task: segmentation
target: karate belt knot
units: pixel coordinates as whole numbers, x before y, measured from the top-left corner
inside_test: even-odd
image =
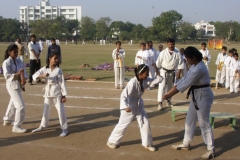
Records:
[[[117,58],[116,61],[119,61],[119,66],[122,67],[122,58]]]
[[[172,83],[176,82],[175,81],[175,70],[169,70],[162,67],[163,70],[166,71],[165,74],[165,80],[167,76],[167,75],[171,73],[173,74],[173,78]],[[167,80],[166,83],[167,85]]]
[[[42,91],[44,91],[46,88],[48,93],[46,94],[49,95],[50,95],[50,90],[52,86],[58,84],[54,82],[48,82],[46,86],[44,87]]]
[[[206,85],[200,85],[198,86],[192,85],[189,89],[187,93],[186,99],[187,98],[188,99],[191,92],[192,92],[192,100],[197,111],[198,110],[200,109],[197,107],[197,105],[195,98],[194,91],[196,89],[202,88],[206,88],[210,86],[209,84],[204,84]]]

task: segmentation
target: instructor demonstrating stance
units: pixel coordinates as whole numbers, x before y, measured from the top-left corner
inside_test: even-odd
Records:
[[[191,66],[187,74],[179,81],[176,84],[171,90],[163,95],[163,99],[167,100],[179,92],[183,92],[189,88],[187,96],[191,95],[191,100],[185,123],[185,133],[183,143],[178,145],[173,145],[172,148],[176,150],[190,150],[190,143],[192,140],[194,135],[197,119],[201,130],[204,142],[207,146],[207,152],[201,158],[206,159],[213,158],[215,155],[214,142],[214,138],[212,129],[209,122],[209,118],[211,106],[213,102],[214,97],[211,88],[209,87],[210,81],[208,70],[206,66],[202,60],[202,55],[196,48],[192,47],[187,47],[184,53],[186,58],[188,62]]]

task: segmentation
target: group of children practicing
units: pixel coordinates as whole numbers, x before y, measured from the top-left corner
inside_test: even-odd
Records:
[[[204,159],[214,158],[215,154],[213,132],[209,122],[209,116],[214,97],[210,85],[210,78],[207,66],[211,58],[209,52],[206,51],[206,45],[203,44],[203,49],[199,51],[194,47],[188,47],[179,51],[175,46],[175,42],[172,38],[167,41],[167,48],[163,50],[163,46],[160,44],[158,53],[152,46],[152,41],[140,44],[141,50],[136,54],[135,61],[136,67],[134,71],[136,75],[124,87],[124,64],[125,52],[121,47],[121,41],[116,42],[116,49],[113,50],[112,57],[114,60],[115,84],[116,89],[123,89],[120,99],[120,108],[121,114],[118,122],[111,134],[107,142],[107,146],[114,149],[119,147],[124,133],[129,124],[136,118],[139,125],[142,142],[143,147],[151,151],[157,151],[153,144],[150,124],[147,115],[144,109],[144,104],[142,96],[146,89],[150,89],[155,86],[159,85],[158,98],[159,105],[157,110],[162,110],[162,103],[165,99],[170,107],[171,105],[171,97],[180,92],[182,93],[188,89],[187,97],[190,95],[192,99],[190,102],[185,124],[185,132],[182,144],[172,145],[172,149],[179,150],[189,150],[196,126],[198,120],[204,142],[207,146],[207,152],[201,156]],[[4,76],[6,80],[6,87],[10,97],[10,101],[4,119],[3,126],[13,125],[12,132],[21,133],[25,133],[27,130],[20,127],[25,118],[25,105],[21,93],[28,77],[23,63],[18,57],[18,45],[12,44],[7,49],[5,53],[5,58],[3,65]],[[58,54],[54,53],[49,54],[47,65],[38,70],[33,76],[34,81],[41,78],[46,80],[46,84],[44,96],[44,108],[42,120],[39,128],[32,131],[34,133],[42,130],[48,126],[51,104],[54,104],[58,112],[60,124],[62,130],[61,137],[68,136],[68,127],[67,120],[64,108],[67,92],[62,71],[58,66],[59,60]],[[218,55],[217,65],[224,63],[223,67],[219,66],[217,75],[220,75],[219,82],[223,83],[222,78],[224,75],[223,68],[226,67],[226,80],[228,74],[230,78],[230,92],[236,92],[237,81],[235,77],[238,72],[239,68],[238,54],[232,50],[229,51],[229,57],[226,57],[223,62],[222,56],[226,55],[226,47],[223,47],[223,52]]]

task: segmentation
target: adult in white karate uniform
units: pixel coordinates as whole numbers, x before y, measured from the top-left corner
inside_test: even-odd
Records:
[[[163,100],[162,98],[163,94],[170,90],[173,86],[174,85],[175,79],[180,73],[178,70],[176,74],[176,70],[182,69],[181,67],[180,69],[182,62],[182,58],[180,53],[175,48],[175,40],[171,39],[170,39],[167,42],[167,46],[169,47],[162,51],[156,62],[156,66],[159,68],[161,68],[160,73],[160,74],[164,79],[162,83],[159,83],[158,94],[158,100],[159,104],[158,106],[158,110],[162,110],[163,106],[162,104]],[[170,108],[171,104],[171,102],[170,98],[167,102],[167,104]]]
[[[115,88],[118,89],[119,89],[119,85],[122,90],[124,87],[124,79],[125,67],[124,63],[125,53],[124,49],[121,48],[121,43],[122,42],[118,41],[117,40],[116,45],[117,48],[113,50],[112,55],[112,57],[114,61],[114,65],[115,81]]]
[[[163,99],[167,100],[179,92],[183,93],[185,91],[189,88],[187,96],[191,95],[191,100],[188,111],[185,124],[185,133],[183,143],[178,145],[173,145],[172,148],[178,150],[190,150],[190,143],[193,139],[197,120],[201,131],[204,142],[207,146],[207,152],[201,157],[204,159],[208,159],[215,156],[214,141],[213,131],[209,122],[209,118],[210,114],[211,106],[213,102],[214,96],[210,87],[210,79],[208,71],[205,64],[202,60],[202,54],[194,47],[187,47],[185,51],[185,56],[188,62],[191,66],[187,74],[168,92],[164,94]]]
[[[224,63],[227,57],[226,51],[227,53],[227,47],[223,46],[222,49],[222,53],[219,53],[217,57],[216,62],[215,64],[217,65],[216,78],[215,76],[216,82],[216,90],[218,86],[218,82],[219,84],[220,82],[221,86],[224,86],[226,77],[226,67]]]
[[[18,46],[15,44],[11,44],[7,49],[5,52],[4,61],[2,65],[3,69],[4,76],[6,80],[6,87],[8,92],[10,96],[10,99],[7,110],[3,119],[4,120],[3,125],[6,126],[11,125],[14,120],[12,131],[12,132],[19,133],[24,133],[28,130],[21,128],[21,126],[25,119],[25,106],[21,91],[22,84],[24,86],[28,77],[23,62],[18,58]],[[21,74],[22,76],[23,74],[23,79],[20,82],[19,77],[21,77],[22,78]]]
[[[148,119],[148,118],[144,109],[144,103],[142,97],[143,94],[145,89],[148,88],[151,83],[159,83],[162,81],[162,77],[159,76],[159,73],[157,69],[157,76],[154,80],[148,77],[149,73],[149,68],[146,64],[141,64],[135,70],[135,77],[130,80],[125,88],[121,94],[120,101],[120,109],[121,113],[119,121],[117,125],[116,125],[109,138],[107,144],[110,148],[114,149],[118,147],[125,131],[129,124],[136,118],[138,122],[139,125],[142,142],[142,146],[143,146],[151,151],[155,151],[156,149],[151,145],[153,145],[151,132],[150,125]]]
[[[238,93],[239,87],[239,80],[240,76],[239,78],[240,68],[240,61],[238,60],[239,56],[238,53],[234,53],[233,56],[232,61],[231,59],[230,69],[231,67],[230,72],[230,93]]]
[[[44,44],[42,40],[41,39],[38,41],[38,45],[39,43],[41,53],[39,54],[43,54],[43,44]]]
[[[15,43],[18,47],[18,58],[22,60],[23,64],[24,62],[24,51],[26,55],[26,59],[28,56],[28,51],[23,43],[22,43],[20,38],[18,38]]]
[[[135,65],[138,66],[142,64],[144,64],[148,65],[149,54],[147,50],[146,49],[146,43],[141,43],[140,46],[141,49],[138,51],[135,57]]]
[[[66,115],[64,107],[64,104],[66,101],[67,90],[66,89],[64,78],[62,71],[57,65],[59,62],[59,58],[57,53],[51,53],[50,57],[49,55],[49,60],[46,66],[37,71],[33,76],[34,82],[38,78],[45,78],[47,84],[44,89],[45,90],[44,97],[44,107],[43,116],[41,122],[40,127],[32,131],[33,133],[36,132],[41,131],[46,127],[48,127],[51,106],[52,102],[56,108],[58,112],[59,119],[62,132],[59,137],[65,137],[68,133],[67,129],[68,127]]]
[[[202,54],[204,63],[206,66],[209,71],[209,65],[211,58],[211,56],[208,49],[206,47],[206,43],[202,43],[201,46],[201,50],[200,51]]]
[[[228,57],[225,59],[224,63],[226,67],[226,78],[225,85],[226,89],[229,89],[230,85],[230,77],[231,65],[231,61],[233,57],[233,52],[234,51],[230,50],[229,51]]]

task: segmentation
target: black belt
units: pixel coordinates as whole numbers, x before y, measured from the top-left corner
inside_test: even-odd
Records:
[[[199,86],[192,85],[189,89],[187,93],[187,97],[186,98],[188,99],[191,91],[192,93],[192,100],[195,106],[196,110],[200,110],[199,109],[197,106],[194,94],[194,90],[197,89],[202,88],[206,88],[210,86],[209,84],[204,84],[206,85],[197,85]]]
[[[165,72],[166,70],[165,75],[165,79],[167,76],[167,74],[172,73],[173,73],[173,79],[172,83],[176,82],[175,81],[175,70],[170,70],[163,68],[162,68]],[[167,80],[166,83],[167,85]]]

